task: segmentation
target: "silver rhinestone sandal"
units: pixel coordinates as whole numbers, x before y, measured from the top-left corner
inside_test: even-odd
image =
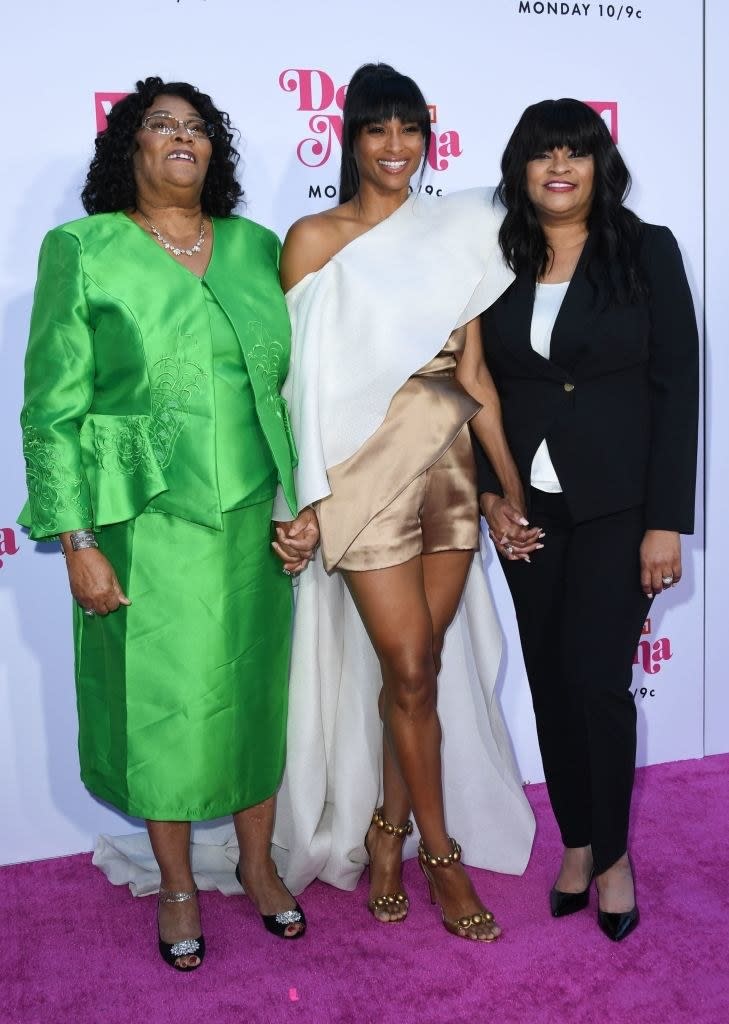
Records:
[[[187,972],[197,969],[202,963],[205,953],[205,940],[202,934],[196,938],[187,938],[171,944],[163,941],[159,933],[159,924],[158,927],[158,943],[160,954],[167,964],[177,970]],[[175,892],[160,888],[158,898],[158,904],[169,903],[181,903],[193,899],[197,894],[198,890]],[[196,956],[198,963],[191,965],[180,964],[179,959],[189,956]]]
[[[277,937],[288,940],[294,940],[302,937],[305,933],[307,924],[304,912],[300,905],[295,900],[295,908],[268,915],[258,913],[266,929]],[[243,889],[239,865],[235,867],[235,877]],[[293,925],[301,925],[297,931],[292,933],[288,929]]]

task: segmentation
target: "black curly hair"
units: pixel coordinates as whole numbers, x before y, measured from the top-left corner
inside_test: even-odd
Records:
[[[525,109],[507,144],[501,160],[502,177],[495,194],[507,210],[499,234],[499,242],[506,261],[516,273],[527,273],[536,281],[549,265],[549,251],[545,236],[527,194],[526,175],[527,164],[537,154],[563,146],[583,155],[592,155],[594,162],[594,192],[588,223],[589,231],[597,237],[595,251],[609,271],[609,291],[618,298],[633,301],[645,295],[646,287],[640,263],[641,220],[623,204],[631,185],[630,173],[602,118],[587,104],[572,98],[539,101]]]
[[[135,137],[145,112],[159,95],[177,96],[187,101],[214,130],[211,140],[212,153],[201,196],[202,211],[211,216],[225,217],[230,215],[243,197],[243,191],[234,173],[240,156],[232,144],[233,135],[228,114],[216,108],[209,96],[186,82],[164,82],[160,77],[149,77],[136,82],[136,90],[114,104],[108,116],[107,128],[95,138],[95,151],[81,195],[83,206],[88,214],[133,210],[136,206],[136,184],[134,179],[132,157],[135,147]]]

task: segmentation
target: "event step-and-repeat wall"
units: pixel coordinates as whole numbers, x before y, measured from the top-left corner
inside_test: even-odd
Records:
[[[78,197],[96,133],[114,101],[145,75],[191,80],[227,109],[239,131],[247,214],[283,234],[294,219],[336,203],[343,99],[349,75],[363,61],[384,60],[417,79],[431,105],[434,133],[424,188],[438,194],[497,181],[500,153],[524,106],[546,97],[573,96],[591,103],[604,117],[634,176],[630,205],[646,220],[670,225],[680,243],[700,317],[704,306],[703,7],[699,0],[639,0],[635,5],[521,0],[451,0],[447,5],[427,0],[414,7],[373,0],[348,18],[326,0],[253,6],[220,0],[127,0],[122,9],[76,0],[72,11],[59,4],[29,0],[5,15],[1,76],[6,98],[14,96],[3,155],[4,212],[0,246],[1,385],[0,602],[0,864],[90,849],[97,831],[119,833],[139,828],[88,796],[78,780],[69,593],[63,561],[54,545],[35,545],[14,523],[25,496],[18,419],[22,391],[22,366],[39,243],[49,227],[83,214]],[[681,588],[657,601],[636,651],[633,688],[639,716],[639,761],[647,764],[704,754],[704,577],[701,498],[697,534],[684,543],[685,573]],[[500,693],[523,777],[531,782],[543,779],[510,599],[493,557],[486,568],[506,637]],[[717,732],[714,749],[724,749],[725,734]]]

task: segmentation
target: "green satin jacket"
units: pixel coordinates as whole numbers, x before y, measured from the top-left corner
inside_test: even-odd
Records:
[[[131,520],[148,506],[212,528],[222,529],[222,514],[216,476],[213,370],[209,320],[200,280],[170,257],[124,213],[94,215],[56,228],[46,235],[41,250],[26,362],[25,401],[21,419],[29,498],[18,520],[36,540],[69,530]],[[259,420],[277,470],[280,486],[293,515],[297,511],[292,469],[297,460],[286,405],[279,392],[289,367],[290,327],[277,269],[280,244],[273,232],[242,217],[213,218],[214,245],[205,280],[235,330],[250,378]]]

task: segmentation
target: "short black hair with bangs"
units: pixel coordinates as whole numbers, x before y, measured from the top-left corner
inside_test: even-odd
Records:
[[[529,161],[542,153],[565,147],[580,155],[592,155],[594,164],[594,194],[587,227],[596,237],[595,253],[605,262],[611,273],[610,290],[632,301],[645,293],[639,263],[640,219],[623,205],[631,185],[630,173],[605,123],[598,113],[585,103],[571,98],[539,101],[525,109],[509,140],[501,160],[501,178],[495,194],[507,210],[500,230],[499,241],[506,261],[516,273],[528,273],[535,280],[546,271],[549,259],[548,245],[526,190],[526,172]]]
[[[397,118],[404,123],[417,123],[423,137],[424,149],[424,166],[430,143],[431,133],[430,113],[422,92],[413,79],[401,74],[389,65],[382,63],[369,63],[361,66],[353,75],[348,86],[343,110],[342,153],[339,194],[339,204],[346,202],[356,194],[359,186],[359,176],[354,155],[354,145],[360,133],[367,125]]]

